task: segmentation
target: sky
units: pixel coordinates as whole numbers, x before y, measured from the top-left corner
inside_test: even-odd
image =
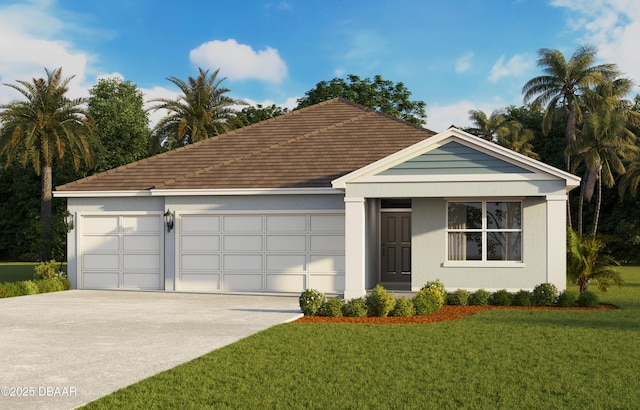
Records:
[[[255,104],[296,107],[296,100],[321,81],[353,74],[365,79],[380,75],[386,80],[403,83],[412,94],[410,99],[426,102],[427,128],[440,133],[452,125],[469,126],[468,110],[482,110],[487,114],[510,105],[523,106],[521,88],[529,79],[542,74],[536,63],[539,48],[559,49],[568,58],[583,43],[597,46],[599,63],[614,63],[628,77],[640,83],[640,0],[309,0],[246,0],[242,1],[176,0],[0,0],[0,84],[45,77],[45,69],[63,68],[63,77],[74,76],[68,93],[73,97],[88,96],[88,91],[100,78],[117,76],[136,84],[148,100],[155,98],[177,98],[177,88],[166,79],[196,77],[199,69],[219,70],[223,86],[231,89],[229,96]],[[13,89],[0,85],[0,104],[21,97]],[[152,125],[163,114],[151,113]],[[631,97],[640,92],[636,86]]]

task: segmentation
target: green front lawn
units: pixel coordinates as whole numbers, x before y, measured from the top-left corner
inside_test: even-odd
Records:
[[[34,279],[34,267],[38,265],[38,262],[0,262],[0,283],[5,282],[14,282]],[[61,264],[61,269],[66,272],[66,262]]]
[[[640,356],[640,268],[620,268],[628,285],[622,288],[614,288],[601,296],[603,302],[618,305],[620,310],[574,311],[507,310],[483,312],[460,320],[423,325],[362,325],[289,323],[277,326],[123,389],[87,405],[88,409],[137,408],[252,408],[428,408],[432,409],[461,408],[483,409],[502,408],[570,409],[583,408],[636,408],[640,402],[640,379],[637,374]]]
[[[14,282],[19,281],[30,280],[34,278],[34,267],[39,263],[23,262],[2,262],[0,265],[0,283],[5,282]]]

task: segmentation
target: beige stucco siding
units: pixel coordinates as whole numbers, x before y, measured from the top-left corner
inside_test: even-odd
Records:
[[[480,289],[495,290],[505,288],[510,290],[531,289],[536,285],[547,281],[546,206],[545,198],[526,198],[523,202],[523,262],[521,267],[497,267],[495,262],[489,267],[445,267],[446,257],[446,201],[442,198],[414,198],[412,204],[412,290],[416,291],[429,280],[440,279],[448,289],[453,290],[460,288],[472,290]]]

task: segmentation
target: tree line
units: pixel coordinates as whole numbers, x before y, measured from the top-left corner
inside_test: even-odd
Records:
[[[52,201],[51,187],[215,136],[228,131],[287,113],[288,109],[276,106],[251,106],[231,97],[219,72],[200,69],[197,76],[183,80],[174,76],[166,79],[180,90],[177,99],[153,99],[146,110],[142,92],[131,82],[113,78],[101,80],[89,90],[89,98],[71,99],[66,95],[73,76],[65,79],[60,68],[46,71],[46,77],[5,85],[19,92],[22,98],[0,106],[0,157],[4,165],[0,171],[0,230],[0,260],[64,259],[64,201]],[[567,60],[558,50],[540,49],[538,64],[544,74],[529,81],[523,87],[523,106],[508,106],[489,115],[475,109],[468,113],[473,125],[465,130],[475,135],[581,176],[584,180],[579,193],[571,196],[568,221],[580,236],[590,220],[590,234],[595,237],[600,229],[611,245],[609,251],[621,249],[626,258],[640,257],[640,252],[630,245],[640,243],[640,211],[630,211],[629,204],[635,204],[640,175],[638,133],[640,99],[625,100],[634,83],[621,75],[614,64],[595,64],[596,50],[590,46],[582,46]],[[350,75],[318,83],[297,101],[296,110],[339,96],[421,126],[427,124],[426,102],[411,100],[411,93],[402,82],[395,83],[377,75],[371,79]],[[150,130],[148,112],[166,109],[167,114]]]

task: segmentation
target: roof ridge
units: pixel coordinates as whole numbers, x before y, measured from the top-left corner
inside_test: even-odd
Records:
[[[179,181],[182,181],[191,177],[205,173],[221,167],[231,165],[239,161],[247,159],[259,154],[262,154],[310,137],[321,133],[367,117],[375,115],[378,111],[369,109],[361,114],[323,128],[281,141],[270,145],[270,146],[257,149],[249,152],[201,169],[183,174],[183,175],[164,181],[160,184],[156,185],[155,188],[160,188],[165,187]],[[337,101],[339,99],[332,99],[325,102]]]

